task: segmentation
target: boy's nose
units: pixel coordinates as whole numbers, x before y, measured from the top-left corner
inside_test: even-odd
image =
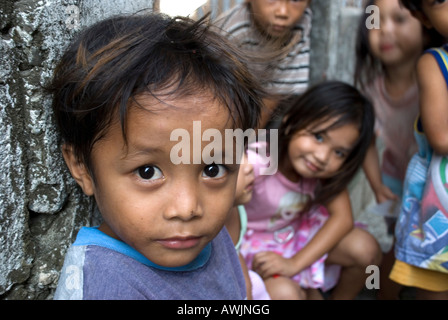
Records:
[[[289,6],[288,0],[285,1],[283,0],[279,1],[276,1],[276,10],[275,12],[277,16],[283,17],[288,16],[288,4]]]
[[[183,185],[176,188],[177,191],[173,191],[172,196],[170,201],[167,205],[165,210],[164,215],[166,219],[178,219],[184,221],[188,221],[202,216],[202,210],[200,205],[198,191],[196,187],[191,185],[187,186]]]

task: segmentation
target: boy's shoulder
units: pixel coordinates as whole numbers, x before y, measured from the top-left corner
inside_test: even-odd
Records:
[[[224,32],[231,34],[238,31],[240,29],[251,28],[251,21],[250,12],[248,8],[248,3],[239,3],[230,9],[222,13],[215,19],[214,24],[220,29]]]
[[[245,292],[244,279],[233,266],[238,264],[237,257],[232,255],[233,245],[229,235],[223,231],[203,250],[206,257],[203,263],[184,271],[180,270],[173,271],[168,268],[162,269],[152,266],[150,262],[146,262],[135,253],[118,248],[113,243],[113,238],[109,244],[90,239],[86,241],[85,233],[99,233],[91,228],[83,228],[75,243],[70,247],[65,259],[64,265],[54,299],[169,299],[180,299],[187,298],[204,299],[208,297],[238,299],[244,298],[241,294]],[[226,296],[218,296],[224,293],[203,290],[210,284],[214,282],[220,287],[227,286]],[[228,276],[232,273],[232,277],[240,281],[228,282]],[[216,274],[223,274],[222,279],[216,277]]]
[[[57,289],[55,293],[54,300],[117,299],[142,299],[146,297],[139,290],[139,284],[132,275],[138,267],[139,263],[132,259],[111,249],[92,245],[94,246],[71,246],[66,255],[63,269],[62,269]]]
[[[103,233],[97,228],[93,228],[83,227],[79,232],[75,242],[71,245],[66,254],[58,285],[54,299],[60,300],[103,299],[142,299],[143,297],[139,289],[139,283],[134,280],[134,274],[139,273],[144,266],[139,260],[141,259],[119,241],[108,236]]]

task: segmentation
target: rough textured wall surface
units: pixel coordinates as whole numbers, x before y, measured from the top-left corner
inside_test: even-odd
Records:
[[[59,140],[50,111],[50,100],[41,87],[47,83],[57,60],[68,43],[79,30],[101,19],[115,14],[130,13],[153,8],[153,0],[1,0],[0,5],[0,192],[0,299],[51,299],[55,288],[65,252],[81,226],[91,224],[95,218],[93,213],[94,205],[91,199],[84,196],[71,178],[59,151]]]

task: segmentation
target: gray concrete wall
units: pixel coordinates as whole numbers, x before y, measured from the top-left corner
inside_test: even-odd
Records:
[[[93,202],[83,195],[70,177],[59,152],[58,141],[50,111],[50,100],[43,93],[41,86],[50,78],[55,63],[70,40],[81,28],[111,15],[122,13],[131,13],[145,9],[152,9],[153,0],[1,0],[0,5],[0,202],[0,299],[47,299],[52,297],[66,249],[73,240],[80,226],[88,225],[92,222]]]
[[[311,67],[310,81],[313,83],[326,79],[335,80],[340,80],[352,83],[352,79],[354,63],[355,41],[356,30],[358,26],[358,21],[362,11],[363,5],[363,0],[325,0],[311,0],[311,6],[313,13],[313,21],[311,39]]]

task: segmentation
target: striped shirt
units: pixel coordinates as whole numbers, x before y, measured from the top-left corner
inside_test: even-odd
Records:
[[[309,80],[310,48],[310,36],[312,17],[311,9],[307,8],[302,17],[294,27],[292,39],[297,43],[291,45],[291,50],[273,66],[271,79],[267,85],[267,89],[271,92],[276,94],[287,95],[291,94],[298,95],[302,93],[308,88]],[[241,48],[249,51],[258,52],[262,52],[265,39],[255,26],[247,3],[241,3],[217,17],[215,24],[224,34]]]

